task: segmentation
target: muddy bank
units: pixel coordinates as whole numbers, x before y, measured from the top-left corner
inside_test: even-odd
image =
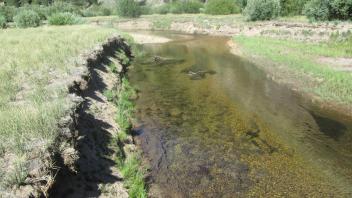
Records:
[[[116,50],[121,50],[130,55],[129,47],[122,37],[118,36],[114,36],[103,43],[95,47],[92,51],[82,54],[79,58],[74,69],[69,77],[64,79],[59,79],[57,83],[66,85],[69,93],[66,99],[69,104],[72,104],[65,117],[61,118],[58,123],[60,130],[55,140],[45,153],[41,153],[38,158],[34,156],[29,163],[29,174],[25,180],[25,183],[7,195],[10,197],[68,197],[72,196],[77,197],[98,196],[103,195],[109,197],[128,197],[127,190],[123,187],[122,180],[117,169],[111,161],[104,159],[104,154],[115,151],[108,150],[107,143],[112,135],[118,133],[119,130],[114,121],[114,106],[110,105],[102,94],[104,89],[112,85],[119,84],[119,79],[126,73],[126,68],[120,64],[119,75],[114,75],[108,74],[105,66],[111,61],[108,57],[114,57]]]
[[[342,35],[347,34],[352,27],[352,23],[339,23],[335,24],[331,23],[312,23],[296,21],[271,21],[251,22],[247,22],[242,19],[232,18],[233,16],[227,18],[219,19],[215,17],[199,15],[190,16],[176,15],[172,18],[169,16],[150,15],[152,16],[143,16],[137,19],[112,19],[110,22],[120,29],[125,30],[160,30],[175,31],[190,34],[198,34],[224,36],[234,36],[238,35],[253,36],[265,36],[284,39],[288,38],[290,39],[316,42],[329,40],[332,35]],[[103,21],[99,23],[105,23]]]

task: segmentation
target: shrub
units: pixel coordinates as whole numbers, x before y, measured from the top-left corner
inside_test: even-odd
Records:
[[[305,6],[304,12],[307,17],[312,20],[345,20],[352,19],[352,0],[310,0]]]
[[[136,2],[133,0],[117,0],[117,12],[119,16],[126,17],[133,17],[131,18],[139,17],[141,13],[141,9],[137,2]]]
[[[310,0],[305,6],[304,12],[307,17],[312,20],[327,20],[330,18],[329,15],[329,0]]]
[[[242,11],[246,6],[247,4],[247,0],[236,0],[237,3],[240,7]]]
[[[189,0],[187,1],[182,2],[178,3],[180,4],[179,8],[180,7],[182,13],[199,13],[201,8],[203,8],[203,3],[202,3],[197,0]]]
[[[281,8],[281,12],[279,13],[283,16],[289,16],[298,15],[302,14],[304,7],[308,0],[280,0]]]
[[[244,11],[244,15],[245,15],[247,20],[253,21],[262,20],[269,20],[275,18],[279,16],[281,7],[280,5],[280,1],[278,0],[248,0],[247,5]]]
[[[334,1],[330,1],[330,9],[331,7],[330,14],[330,19],[339,19],[343,20],[352,19],[352,0],[332,0]]]
[[[240,12],[240,8],[239,7],[234,0],[210,0],[206,3],[205,8],[205,13],[215,15],[225,15],[234,13],[238,13]]]
[[[78,23],[79,21],[78,17],[74,14],[66,12],[67,13],[56,13],[52,15],[48,18],[48,21],[50,25],[72,25]]]
[[[49,7],[45,6],[37,5],[32,5],[26,4],[25,6],[17,8],[17,13],[27,10],[31,10],[37,13],[39,16],[41,20],[46,20],[49,14],[50,14],[49,11]]]
[[[158,14],[166,14],[170,12],[170,5],[172,4],[164,4],[159,6],[158,6],[154,8],[154,12]]]
[[[14,18],[14,22],[15,21],[17,27],[25,28],[28,27],[36,27],[40,25],[40,20],[41,22],[39,15],[35,12],[31,10],[24,10],[20,12],[19,11],[19,15],[18,13]]]
[[[6,18],[4,16],[0,15],[0,29],[6,28]]]
[[[112,10],[106,7],[99,5],[93,5],[88,8],[82,11],[82,15],[85,17],[102,16],[108,16],[112,14]]]
[[[52,5],[48,7],[48,13],[47,17],[55,13],[61,13],[68,12],[73,13],[77,15],[82,15],[80,7],[77,6],[70,3],[68,3],[60,1],[55,1]]]
[[[16,7],[12,6],[0,6],[0,15],[3,15],[6,19],[7,22],[13,22],[13,17],[15,16],[16,12]]]

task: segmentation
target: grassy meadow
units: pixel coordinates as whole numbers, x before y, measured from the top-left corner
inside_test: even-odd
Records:
[[[0,132],[0,156],[3,160],[0,161],[0,176],[3,178],[0,183],[0,191],[10,186],[21,184],[27,175],[28,159],[35,157],[32,153],[40,153],[50,145],[58,133],[58,121],[72,105],[66,98],[68,91],[65,81],[68,77],[74,73],[77,65],[77,57],[83,52],[106,40],[109,37],[116,33],[115,29],[98,27],[86,25],[71,26],[51,27],[45,26],[37,28],[19,29],[8,29],[0,30]]]
[[[350,39],[343,41],[316,43],[312,43],[289,40],[283,40],[272,38],[260,37],[235,36],[234,40],[246,54],[258,56],[271,61],[271,64],[275,72],[284,74],[283,78],[290,76],[301,82],[306,83],[304,88],[306,91],[313,92],[318,95],[327,100],[336,101],[346,104],[352,104],[352,74],[347,71],[342,71],[338,69],[338,65],[330,62],[323,62],[319,59],[326,58],[333,60],[340,58],[352,58],[352,43]],[[306,80],[301,76],[308,76],[314,79],[314,86],[310,86],[308,82],[303,82]],[[280,65],[280,67],[275,66]]]

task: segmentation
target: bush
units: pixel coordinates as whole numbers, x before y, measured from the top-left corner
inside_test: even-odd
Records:
[[[245,10],[243,9],[245,8],[247,4],[247,0],[236,0],[237,4],[240,6],[241,10]]]
[[[247,20],[251,21],[264,20],[269,20],[275,18],[279,16],[281,7],[280,5],[280,1],[278,0],[248,0],[247,5],[244,11],[244,15],[245,15]]]
[[[307,17],[312,20],[345,20],[352,19],[352,0],[310,0],[305,6],[304,12]]]
[[[184,13],[199,13],[201,8],[203,8],[203,3],[200,2],[196,0],[187,0],[189,1],[185,1],[179,4],[181,4],[180,6],[183,14]]]
[[[6,18],[4,16],[0,15],[0,29],[6,28]]]
[[[141,13],[141,9],[137,2],[136,2],[133,0],[117,0],[117,12],[119,16],[126,17],[130,17],[134,18],[139,17]]]
[[[56,13],[49,17],[48,20],[49,24],[52,25],[70,25],[77,24],[79,21],[78,17],[74,14],[66,12],[67,13]]]
[[[82,16],[81,10],[80,7],[73,5],[73,4],[60,1],[55,1],[52,5],[48,7],[48,12],[47,19],[51,15],[55,13],[63,13],[67,12]]]
[[[0,6],[0,15],[1,15],[5,17],[7,22],[13,22],[13,17],[15,16],[16,12],[16,7],[12,6]]]
[[[208,0],[208,1],[205,6],[205,13],[215,15],[225,15],[229,14],[238,13],[240,12],[240,8],[239,7],[234,0]]]
[[[30,5],[28,4],[22,7],[17,8],[17,13],[27,10],[31,10],[37,13],[39,16],[41,20],[46,20],[49,14],[50,14],[49,11],[49,7],[45,6],[37,5]]]
[[[282,16],[288,16],[299,15],[303,13],[304,6],[307,2],[309,0],[280,0],[281,8],[281,12],[280,12]]]
[[[170,5],[172,4],[164,4],[159,6],[158,6],[154,8],[154,13],[161,14],[166,14],[170,12]]]
[[[88,8],[82,11],[82,15],[85,17],[102,16],[110,16],[112,14],[112,10],[106,7],[99,5],[93,5]]]
[[[329,15],[329,0],[310,0],[305,6],[304,12],[307,17],[312,20],[327,20],[330,18]]]
[[[352,19],[352,0],[332,0],[334,1],[330,1],[330,9],[331,7],[330,14],[330,19],[338,19],[345,20]]]
[[[15,21],[17,27],[25,28],[28,27],[36,27],[40,25],[40,16],[35,12],[31,10],[24,10],[20,12],[19,11],[19,15],[18,13],[14,18],[14,22]]]

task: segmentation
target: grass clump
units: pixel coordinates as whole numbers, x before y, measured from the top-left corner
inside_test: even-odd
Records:
[[[130,130],[131,126],[130,119],[132,116],[134,108],[134,104],[133,103],[130,99],[135,92],[133,88],[131,86],[126,78],[122,79],[121,89],[119,93],[118,98],[116,102],[118,109],[116,116],[116,121],[118,124],[122,132],[126,133]]]
[[[240,8],[236,3],[234,0],[210,0],[206,3],[205,8],[205,12],[206,14],[217,15],[226,15],[230,14],[239,13],[240,12]]]
[[[79,23],[79,18],[75,15],[71,13],[67,12],[63,13],[56,13],[52,15],[48,18],[48,21],[50,25],[71,25]]]
[[[0,29],[6,28],[6,24],[7,22],[5,17],[1,15],[0,16]]]
[[[124,162],[120,165],[120,169],[123,176],[125,180],[125,185],[128,189],[129,197],[132,198],[146,198],[147,194],[145,186],[144,177],[145,172],[141,167],[141,163],[140,156],[138,153],[134,153],[127,157]]]
[[[16,24],[16,26],[22,28],[35,27],[39,26],[41,21],[40,16],[35,11],[29,10],[24,10],[20,12],[14,17],[14,21]]]

